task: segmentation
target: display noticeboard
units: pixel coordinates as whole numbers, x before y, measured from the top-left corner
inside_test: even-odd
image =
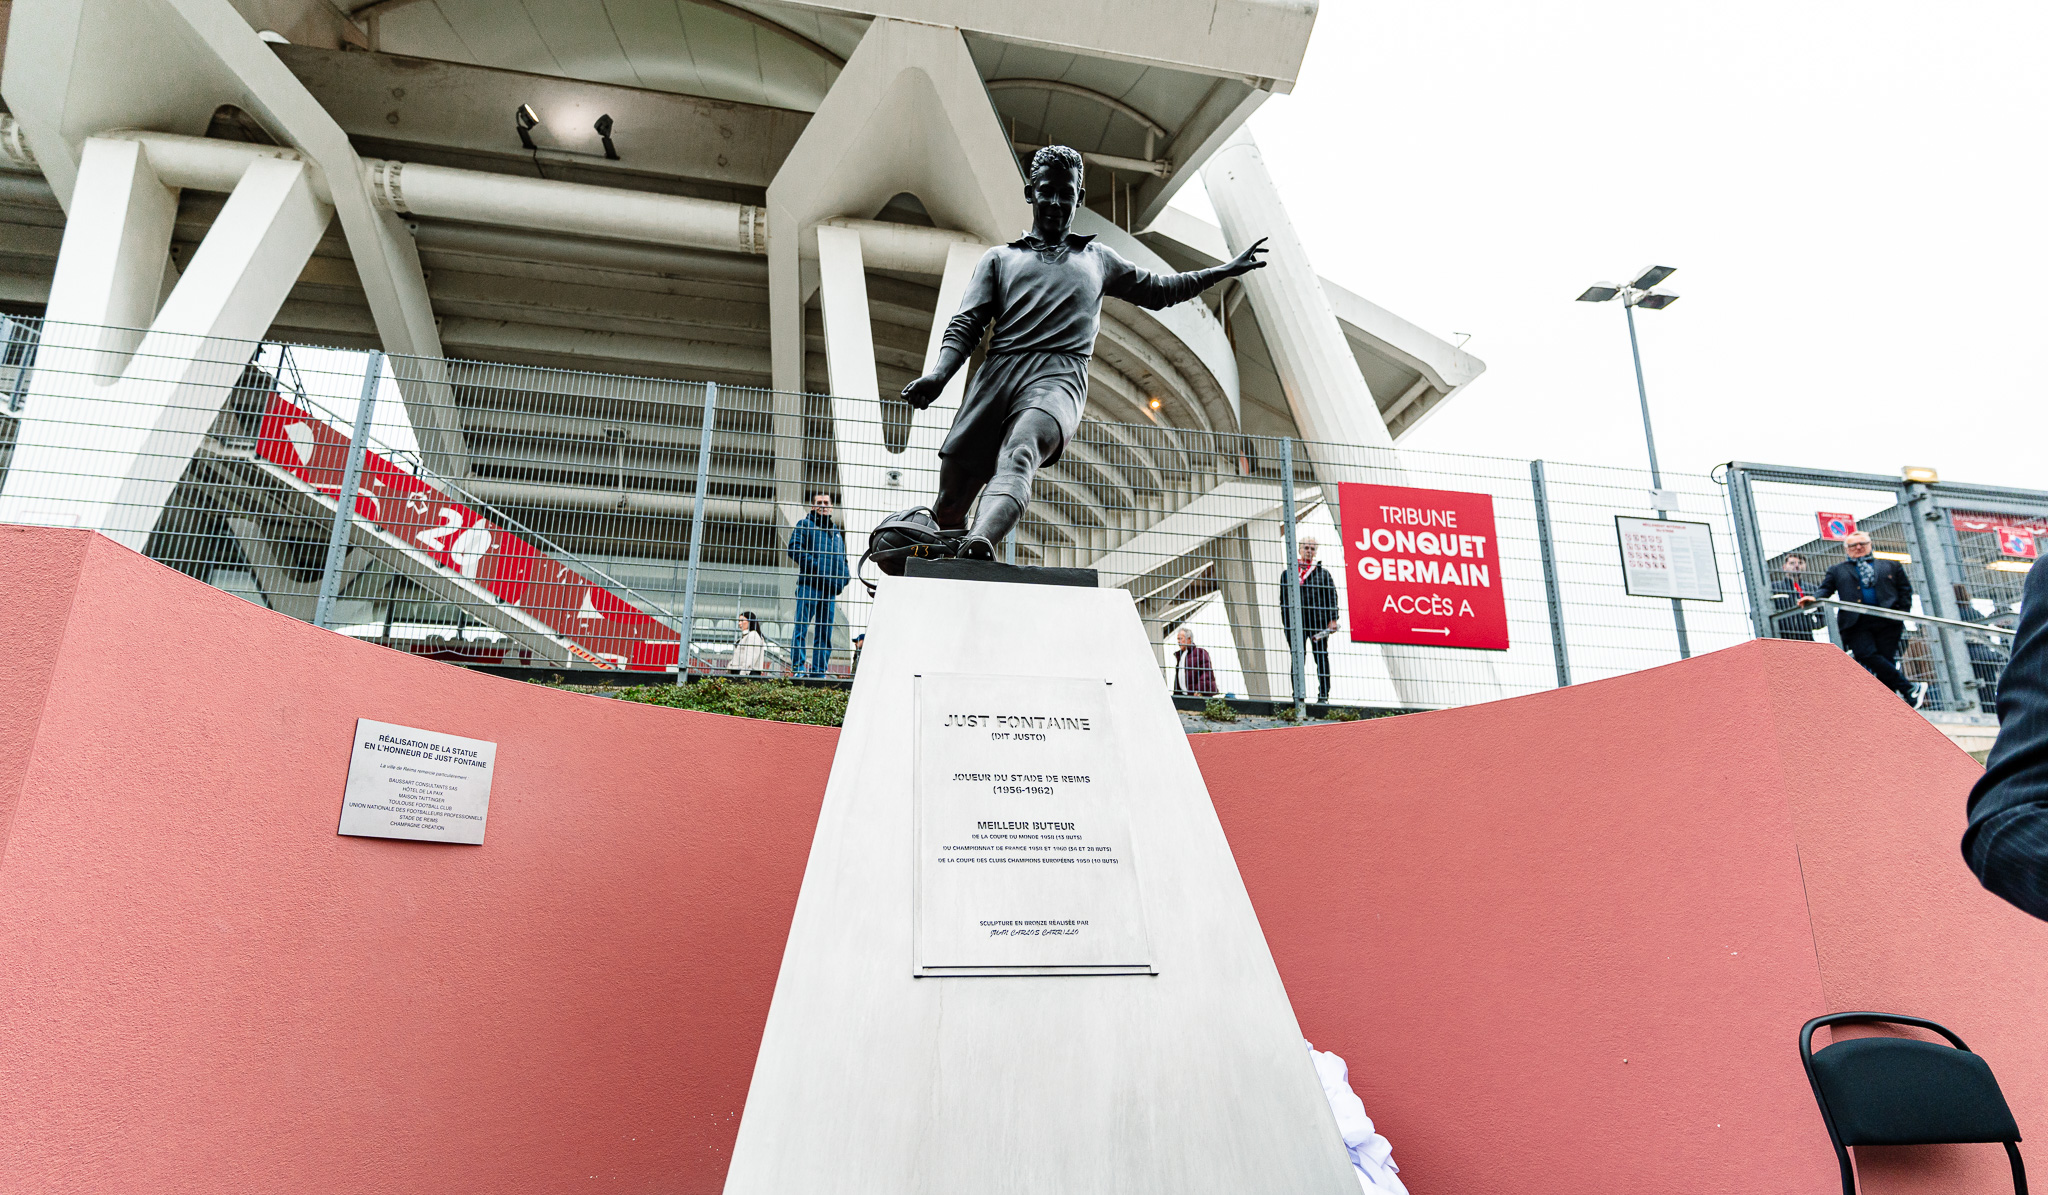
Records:
[[[495,758],[496,743],[358,718],[338,830],[341,835],[480,845],[484,837]]]
[[[1710,526],[1706,523],[1615,516],[1626,593],[1632,596],[1712,601],[1724,600]]]
[[[1505,650],[1510,646],[1491,494],[1343,482],[1338,486],[1352,641]]]

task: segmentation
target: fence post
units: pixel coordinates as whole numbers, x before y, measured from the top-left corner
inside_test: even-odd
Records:
[[[330,531],[329,544],[316,598],[314,626],[328,628],[341,587],[351,533],[352,517],[384,362],[384,353],[372,349],[367,358],[359,403]]]
[[[1530,462],[1531,482],[1545,585],[1558,687],[1567,687],[1571,684],[1564,614],[1548,506],[1544,462],[1537,459]]]
[[[1747,471],[1732,462],[1727,466],[1726,488],[1739,563],[1743,576],[1754,631],[1758,638],[1776,638],[1778,629],[1773,617],[1776,612],[1776,604],[1764,554],[1754,496]]]
[[[685,684],[689,669],[690,649],[694,634],[694,622],[707,494],[709,469],[717,404],[717,386],[715,382],[706,382],[702,410],[691,534],[681,620],[682,624],[676,683]]]
[[[1927,484],[1911,483],[1903,487],[1902,502],[1909,512],[1912,532],[1913,555],[1922,562],[1921,577],[1928,590],[1923,597],[1923,608],[1942,618],[1959,620],[1961,615],[1952,590],[1961,575],[1952,565],[1947,542],[1941,534],[1942,511]],[[1939,646],[1950,699],[1945,705],[1955,711],[1978,711],[1979,705],[1975,676],[1969,660],[1967,644],[1961,632],[1950,627],[1937,625],[1935,638]]]
[[[1292,436],[1281,439],[1283,517],[1286,563],[1284,570],[1285,599],[1290,618],[1291,690],[1297,719],[1305,719],[1304,631],[1299,578]]]

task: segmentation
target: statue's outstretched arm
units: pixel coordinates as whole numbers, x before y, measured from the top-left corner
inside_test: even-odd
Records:
[[[1104,293],[1152,310],[1169,307],[1191,298],[1219,282],[1264,267],[1267,263],[1258,256],[1267,251],[1262,238],[1229,262],[1205,269],[1176,274],[1155,274],[1117,258],[1122,267],[1106,281]]]

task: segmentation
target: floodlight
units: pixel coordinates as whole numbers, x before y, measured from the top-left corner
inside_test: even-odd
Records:
[[[1904,564],[1913,562],[1909,553],[1873,550],[1871,554],[1875,558],[1888,560]]]
[[[515,127],[523,147],[532,150],[536,148],[530,136],[530,130],[541,123],[536,113],[529,104],[521,104],[515,112]]]
[[[1635,373],[1650,474],[1652,499],[1661,518],[1677,505],[1677,495],[1665,487],[1662,480],[1651,424],[1651,416],[1634,319],[1634,308],[1640,306],[1655,310],[1668,306],[1678,296],[1649,289],[1675,271],[1673,267],[1649,266],[1639,271],[1631,282],[1624,285],[1603,282],[1592,285],[1577,297],[1580,302],[1603,302],[1621,296]],[[1680,659],[1690,658],[1691,652],[1681,599],[1673,596],[1671,603]]]
[[[2024,573],[2030,571],[2034,562],[2019,560],[2002,559],[1986,563],[1983,567],[1988,570],[2005,572]]]
[[[605,152],[605,157],[609,160],[618,160],[619,156],[612,139],[611,134],[614,125],[613,118],[608,114],[599,116],[593,126],[601,141]]]
[[[1157,397],[1153,397],[1148,400],[1148,405],[1151,410],[1156,411],[1161,409],[1163,405],[1161,400]]]
[[[1905,466],[1900,470],[1905,481],[1926,484],[1936,484],[1939,480],[1939,475],[1937,470],[1931,467],[1917,466]]]

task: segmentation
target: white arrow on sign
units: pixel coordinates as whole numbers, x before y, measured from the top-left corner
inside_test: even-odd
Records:
[[[1441,634],[1447,637],[1450,632],[1449,628],[1410,628],[1413,633],[1428,633]]]

